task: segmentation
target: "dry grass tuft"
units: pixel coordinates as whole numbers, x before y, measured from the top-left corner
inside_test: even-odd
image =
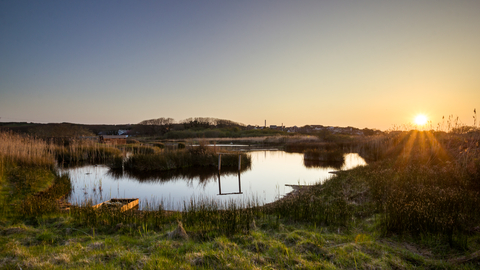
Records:
[[[92,243],[87,246],[89,249],[96,250],[100,250],[105,248],[105,243],[103,242],[95,242],[93,243]]]
[[[177,221],[178,224],[176,229],[168,234],[168,238],[171,239],[179,239],[188,240],[188,235],[183,227],[183,225],[181,221]]]

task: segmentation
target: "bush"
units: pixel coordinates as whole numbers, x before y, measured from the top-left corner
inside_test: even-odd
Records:
[[[139,144],[140,142],[138,140],[127,138],[126,141],[127,144]]]
[[[164,149],[165,147],[165,145],[163,143],[155,142],[157,143],[152,143],[154,147],[159,147],[157,148]]]

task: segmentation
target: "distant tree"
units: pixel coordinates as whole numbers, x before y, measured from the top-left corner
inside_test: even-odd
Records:
[[[185,129],[196,128],[209,128],[215,126],[214,121],[212,121],[212,118],[202,117],[197,117],[193,118],[188,118],[180,122],[184,124]]]
[[[224,119],[220,119],[208,117],[196,117],[194,118],[188,118],[180,122],[181,123],[183,124],[186,129],[193,128],[215,128],[236,127],[244,127],[245,125],[229,120]]]
[[[137,124],[134,129],[137,132],[141,134],[150,135],[162,135],[168,132],[172,129],[172,125],[174,124],[174,119],[172,118],[167,118],[161,117],[161,118],[145,120]]]
[[[375,131],[376,130],[365,128],[362,130],[364,135],[366,136],[370,136],[375,135]]]
[[[165,125],[170,125],[174,123],[174,119],[172,118],[167,118],[161,117],[161,118],[145,120],[140,122],[139,125],[158,125],[160,126]]]
[[[245,125],[240,123],[229,120],[221,119],[216,119],[216,126],[217,128],[232,127],[245,127]]]

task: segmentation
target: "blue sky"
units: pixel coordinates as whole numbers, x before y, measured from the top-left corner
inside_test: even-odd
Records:
[[[137,123],[145,119],[168,117],[180,120],[190,117],[216,117],[248,124],[296,125],[315,124],[386,129],[411,122],[417,113],[426,113],[434,124],[441,121],[442,116],[458,115],[465,124],[472,124],[473,108],[480,108],[480,15],[480,1],[475,1],[0,1],[0,121],[99,123]]]

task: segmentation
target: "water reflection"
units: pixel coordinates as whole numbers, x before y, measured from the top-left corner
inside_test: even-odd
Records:
[[[106,174],[114,179],[120,180],[125,177],[127,177],[138,180],[140,182],[155,182],[182,181],[192,181],[197,180],[201,182],[215,181],[219,173],[221,176],[230,176],[238,174],[238,169],[230,167],[222,167],[220,173],[217,168],[211,167],[204,167],[202,168],[189,168],[176,170],[172,170],[159,172],[137,172],[133,171],[111,170]],[[251,166],[246,168],[242,168],[241,173],[242,173],[251,169]]]
[[[269,203],[291,191],[292,188],[284,185],[310,185],[325,181],[334,176],[328,171],[346,170],[357,166],[366,164],[364,160],[356,154],[346,154],[344,164],[325,164],[305,162],[301,153],[287,153],[283,151],[266,151],[251,151],[252,161],[252,166],[238,173],[237,168],[222,168],[219,175],[217,168],[206,168],[168,171],[154,174],[113,171],[103,165],[64,169],[71,174],[73,189],[70,202],[76,204],[89,200],[96,203],[113,198],[140,198],[140,209],[143,209],[145,202],[162,201],[165,209],[180,209],[183,202],[195,197],[202,196],[219,200],[240,199],[249,199],[254,198],[261,203]]]
[[[243,194],[241,190],[241,173],[239,172],[237,173],[238,177],[238,192],[222,193],[221,184],[221,178],[219,173],[218,176],[218,180],[219,190],[219,194],[217,195],[230,195],[239,194]]]
[[[304,159],[304,166],[307,168],[330,168],[338,170],[340,170],[345,163],[344,161],[324,161],[312,160],[308,160]]]

